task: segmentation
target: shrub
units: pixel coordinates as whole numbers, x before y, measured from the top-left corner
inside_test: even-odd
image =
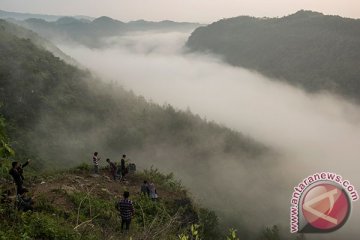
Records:
[[[183,188],[180,181],[176,180],[173,173],[166,174],[162,174],[158,169],[151,167],[150,169],[146,169],[141,173],[139,173],[139,176],[150,181],[162,186],[168,190],[176,191],[180,191],[184,189]]]

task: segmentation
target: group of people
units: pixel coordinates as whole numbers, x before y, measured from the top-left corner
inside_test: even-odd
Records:
[[[115,180],[122,180],[120,181],[126,180],[125,177],[129,172],[129,167],[131,165],[131,166],[135,164],[130,164],[127,166],[126,166],[127,156],[124,154],[122,157],[119,165],[114,162],[113,162],[108,158],[107,157],[106,161],[109,165],[110,173],[112,179]],[[96,152],[93,155],[94,174],[99,174],[99,162],[101,159],[99,156],[98,152]]]
[[[28,191],[23,185],[25,179],[23,175],[23,169],[29,164],[31,160],[29,159],[23,164],[21,164],[17,162],[16,161],[12,162],[12,167],[9,172],[13,179],[16,187],[16,205],[19,210],[26,211],[33,210],[33,202],[32,198],[27,196]]]
[[[29,192],[23,185],[25,179],[23,175],[23,168],[30,164],[31,160],[27,160],[23,165],[17,162],[12,162],[12,167],[9,172],[13,179],[16,187],[17,203],[17,208],[22,211],[26,211],[33,210],[33,200],[25,194]],[[115,208],[119,211],[121,218],[121,230],[129,231],[131,220],[135,213],[133,202],[129,198],[130,194],[127,190],[123,194],[123,199],[119,200],[116,204]],[[124,154],[121,159],[120,166],[118,166],[113,162],[108,159],[105,161],[109,164],[110,174],[114,180],[121,179],[119,180],[124,180],[126,175],[128,172],[128,168],[126,165],[126,155]],[[158,199],[157,191],[154,183],[149,183],[145,179],[140,188],[140,194],[148,197],[154,201]],[[94,171],[97,175],[99,172],[99,164],[100,158],[96,151],[93,156]],[[11,193],[7,193],[8,196]]]
[[[154,201],[156,201],[158,197],[157,191],[155,187],[154,183],[148,183],[145,179],[143,183],[141,186],[140,192],[144,195],[149,197]]]

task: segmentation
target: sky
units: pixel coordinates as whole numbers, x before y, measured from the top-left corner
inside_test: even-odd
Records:
[[[103,16],[107,16],[124,21],[141,19],[157,21],[162,20],[187,21],[205,23],[212,22],[224,18],[233,17],[241,15],[248,15],[260,17],[272,17],[288,15],[302,9],[322,12],[326,14],[338,15],[353,18],[360,18],[360,0],[254,0],[104,0],[100,1],[96,0],[1,0],[0,5],[1,10],[32,13],[50,14],[59,15],[83,15],[95,17]]]

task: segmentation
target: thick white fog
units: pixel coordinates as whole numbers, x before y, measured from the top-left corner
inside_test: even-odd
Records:
[[[183,46],[190,33],[169,32],[169,33],[142,32],[117,38],[107,39],[107,47],[95,50],[79,46],[60,45],[61,49],[107,81],[117,81],[126,88],[157,103],[168,103],[180,109],[190,108],[192,112],[241,132],[273,148],[281,154],[281,176],[289,189],[279,193],[278,199],[270,199],[266,201],[278,201],[279,209],[283,208],[285,219],[288,215],[291,188],[305,177],[317,171],[331,171],[342,175],[350,180],[360,190],[359,160],[360,156],[360,107],[334,96],[327,94],[310,95],[298,89],[278,81],[269,79],[257,73],[227,65],[214,55],[183,54]],[[327,235],[326,239],[338,239],[345,234],[356,234],[356,224],[360,217],[360,210],[358,201],[354,206],[353,214],[349,223],[335,233]],[[222,184],[235,184],[242,179],[237,172],[238,165],[234,166]],[[281,218],[278,222],[285,222]]]

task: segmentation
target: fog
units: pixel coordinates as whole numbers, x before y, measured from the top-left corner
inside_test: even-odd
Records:
[[[325,93],[311,95],[277,80],[269,79],[255,72],[227,65],[218,56],[184,53],[183,46],[190,33],[170,32],[139,32],[131,35],[105,40],[107,48],[99,49],[90,49],[80,46],[58,45],[61,49],[105,80],[118,82],[126,88],[157,103],[168,103],[180,109],[189,109],[195,113],[245,134],[279,152],[281,164],[274,169],[268,169],[268,176],[258,176],[262,172],[249,171],[234,159],[222,165],[220,161],[204,179],[204,183],[214,188],[214,193],[225,195],[220,198],[206,198],[207,193],[201,192],[201,185],[193,183],[191,176],[185,176],[186,171],[177,170],[180,166],[167,166],[167,170],[180,172],[182,181],[191,189],[195,197],[203,201],[205,205],[218,209],[225,204],[223,200],[228,198],[230,204],[234,204],[237,197],[245,195],[238,192],[247,191],[251,198],[246,201],[254,206],[232,206],[236,209],[225,209],[230,213],[236,212],[239,207],[252,209],[247,212],[263,218],[258,224],[282,223],[285,227],[288,221],[289,202],[293,187],[305,177],[317,171],[326,171],[335,172],[350,180],[359,189],[360,183],[358,158],[360,154],[360,107],[338,97]],[[356,223],[360,220],[358,203],[355,203],[352,216],[348,223],[335,233],[324,235],[325,239],[354,239],[357,234]],[[257,179],[269,179],[269,186],[266,181],[253,182]],[[316,235],[314,239],[321,239]],[[274,188],[274,183],[279,185]],[[272,212],[275,216],[269,216]]]

